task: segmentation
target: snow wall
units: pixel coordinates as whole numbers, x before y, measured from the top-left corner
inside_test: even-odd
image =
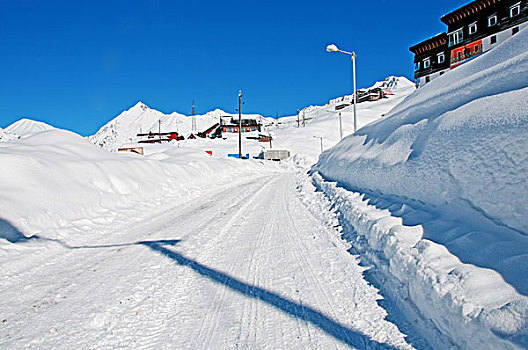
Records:
[[[171,198],[185,197],[209,186],[211,182],[234,181],[240,176],[259,169],[275,171],[260,161],[242,161],[211,157],[202,151],[160,146],[156,153],[156,145],[148,146],[152,154],[144,156],[125,152],[112,153],[95,146],[89,140],[71,132],[57,129],[38,133],[23,139],[0,143],[0,154],[3,169],[0,173],[0,237],[11,242],[22,240],[29,236],[45,234],[46,238],[66,240],[79,239],[83,237],[57,237],[54,228],[69,225],[89,228],[91,221],[113,220],[115,213],[134,206],[148,210],[165,199],[167,194],[171,194]]]
[[[365,127],[322,154],[312,171],[322,176],[318,185],[335,203],[349,229],[345,236],[366,259],[380,270],[383,281],[392,281],[383,288],[403,305],[408,304],[445,336],[436,346],[454,345],[463,348],[480,348],[494,344],[502,348],[528,347],[527,318],[528,276],[521,271],[528,271],[528,54],[528,30],[523,30],[493,50],[438,78],[408,97],[384,118]],[[360,198],[342,199],[361,191]]]

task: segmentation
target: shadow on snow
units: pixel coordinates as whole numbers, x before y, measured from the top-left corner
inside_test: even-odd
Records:
[[[300,304],[285,298],[275,293],[256,286],[251,285],[241,281],[222,272],[206,266],[186,257],[181,254],[168,249],[163,246],[165,243],[157,241],[141,243],[152,249],[170,258],[180,265],[188,267],[197,273],[211,280],[227,287],[245,296],[262,301],[276,308],[289,315],[310,323],[334,338],[350,346],[361,349],[393,349],[393,347],[373,341],[366,336],[348,328],[342,325],[320,312],[308,306]]]
[[[163,240],[145,240],[127,243],[100,245],[89,245],[73,246],[59,240],[37,236],[26,237],[7,221],[0,219],[0,238],[6,239],[12,243],[19,243],[34,240],[55,242],[68,249],[74,250],[83,249],[95,249],[121,247],[137,245],[142,245],[162,254],[182,266],[188,267],[200,275],[229,288],[247,297],[254,298],[266,303],[291,316],[312,324],[337,340],[352,347],[360,349],[394,349],[391,346],[377,342],[358,332],[348,328],[337,322],[320,312],[310,307],[287,299],[275,293],[253,285],[248,284],[217,270],[206,266],[179,253],[169,250],[164,246],[174,246],[181,241],[177,239]]]

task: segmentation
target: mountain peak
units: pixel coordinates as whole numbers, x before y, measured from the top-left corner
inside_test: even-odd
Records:
[[[134,109],[138,109],[145,110],[150,109],[147,105],[140,101],[138,101],[131,109],[131,110]]]
[[[43,122],[32,120],[27,118],[23,118],[10,125],[4,129],[7,132],[13,133],[22,136],[29,136],[36,133],[49,130],[55,129],[55,128]]]

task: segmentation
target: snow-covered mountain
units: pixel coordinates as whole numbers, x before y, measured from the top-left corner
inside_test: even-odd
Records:
[[[0,142],[2,142],[14,140],[20,138],[20,136],[12,133],[0,128]]]
[[[123,112],[99,129],[97,133],[88,138],[97,145],[108,150],[114,150],[121,145],[129,143],[137,142],[138,138],[136,135],[139,133],[158,132],[161,128],[161,132],[170,132],[175,131],[187,138],[193,132],[192,127],[192,116],[188,116],[174,112],[170,114],[165,114],[149,107],[142,102],[138,102],[135,106]],[[203,115],[195,115],[196,125],[196,132],[203,131],[219,122],[220,117],[233,115],[218,109],[216,109]],[[265,118],[260,115],[248,114],[243,114],[243,117],[249,117],[261,119]]]
[[[54,127],[42,122],[24,118],[15,122],[4,129],[4,131],[11,134],[21,136],[19,137],[24,138],[41,132],[55,129]]]
[[[192,121],[193,117],[177,113],[165,114],[150,107],[139,101],[135,106],[123,112],[99,129],[95,135],[88,137],[93,143],[108,150],[114,150],[123,145],[137,142],[139,133],[158,132],[161,127],[161,132],[175,131],[187,138],[192,132]],[[382,113],[389,111],[386,106],[393,106],[402,98],[414,91],[414,84],[405,77],[396,77],[392,76],[383,81],[377,82],[369,89],[380,87],[391,95],[388,100],[384,100],[373,103],[365,103],[358,105],[360,109],[369,109],[374,106],[378,107],[381,113],[363,113],[359,124],[363,125],[380,117]],[[351,94],[331,100],[328,104],[321,106],[311,106],[304,108],[302,112],[305,119],[324,121],[330,118],[335,119],[335,109],[336,105],[352,101]],[[197,132],[203,131],[219,122],[220,117],[227,116],[239,117],[219,109],[216,109],[205,114],[195,116]],[[253,118],[259,120],[266,126],[277,125],[275,124],[294,126],[297,122],[297,116],[284,117],[277,120],[257,114],[243,114],[243,118]],[[343,116],[349,116],[352,111],[351,107],[341,110]]]
[[[369,88],[363,89],[358,89],[358,91],[366,91],[371,90],[376,88],[380,88],[389,94],[401,93],[401,91],[409,90],[414,91],[416,85],[408,79],[404,77],[389,76],[385,80],[376,82],[374,85]],[[353,99],[352,100],[353,94],[350,94],[330,100],[328,105],[332,105],[346,103],[352,103]]]

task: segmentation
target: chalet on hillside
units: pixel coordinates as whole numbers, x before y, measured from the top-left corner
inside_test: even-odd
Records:
[[[414,77],[416,83],[420,86],[429,82],[434,78],[443,74],[450,69],[448,45],[446,33],[441,33],[411,47],[409,50],[415,54],[414,65],[415,76]]]
[[[220,125],[218,129],[222,133],[239,133],[239,120],[231,116],[220,117]],[[261,125],[257,119],[253,118],[243,118],[241,121],[241,132],[261,131]]]
[[[456,67],[464,61],[474,57],[493,48],[513,35],[528,25],[528,0],[476,0],[448,14],[444,15],[441,19],[448,27],[448,35],[449,41],[448,46],[451,51],[450,63],[452,68]]]
[[[443,33],[413,46],[409,50],[415,54],[415,81],[418,86],[422,86],[449,69],[455,68],[461,64],[494,48],[499,44],[528,26],[528,0],[475,0],[441,17],[441,21],[447,25],[447,33]]]
[[[370,101],[370,102],[377,101],[383,98],[387,98],[387,94],[386,90],[379,87],[375,87],[377,88],[373,88],[366,90],[358,90],[357,92],[357,96],[356,103],[360,103]]]

